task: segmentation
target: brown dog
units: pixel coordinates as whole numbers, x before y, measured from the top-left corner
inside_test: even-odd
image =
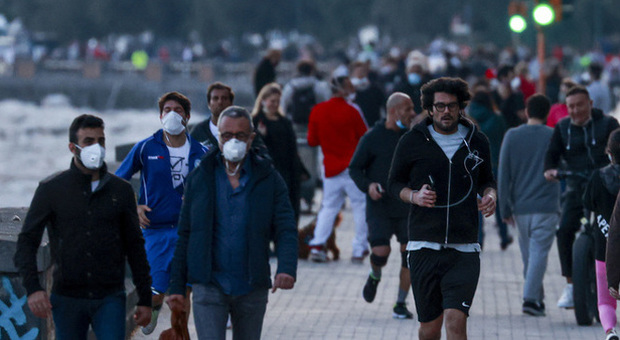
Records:
[[[315,217],[310,223],[302,228],[298,232],[298,246],[299,250],[298,257],[300,259],[308,259],[310,253],[310,249],[308,243],[313,238],[316,225],[317,218]],[[338,260],[339,258],[340,251],[336,243],[336,236],[335,231],[337,227],[338,227],[342,220],[342,213],[339,213],[336,218],[334,224],[332,231],[326,243],[326,250],[332,253],[332,260]]]
[[[179,312],[175,311],[172,311],[171,320],[171,328],[164,331],[160,334],[159,340],[190,340],[188,329],[188,316],[186,311]]]

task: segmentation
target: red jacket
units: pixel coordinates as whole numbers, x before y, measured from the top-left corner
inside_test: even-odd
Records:
[[[368,129],[360,112],[341,97],[334,97],[329,100],[315,105],[310,114],[309,121],[307,139],[310,146],[321,146],[324,158],[325,177],[332,177],[339,174],[347,168],[360,139]]]

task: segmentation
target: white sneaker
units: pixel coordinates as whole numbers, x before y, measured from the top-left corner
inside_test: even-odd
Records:
[[[311,251],[310,255],[310,259],[314,262],[321,263],[327,262],[327,255],[325,250],[321,249],[312,248]]]
[[[613,329],[609,331],[610,332],[606,334],[606,340],[618,340],[620,339],[617,334],[615,330],[616,329]]]
[[[562,294],[557,304],[558,307],[567,309],[574,308],[573,293],[573,285],[571,284],[567,284],[564,289]]]

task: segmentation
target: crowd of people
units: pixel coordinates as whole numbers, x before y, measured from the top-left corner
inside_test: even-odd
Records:
[[[605,65],[595,62],[589,65],[589,83],[561,72],[547,80],[547,93],[538,93],[527,64],[507,54],[496,67],[483,60],[465,66],[445,51],[443,67],[435,67],[432,55],[416,49],[401,59],[388,55],[382,62],[366,56],[334,70],[328,82],[319,78],[315,61],[304,59],[297,64],[297,77],[278,85],[277,68],[282,53],[270,49],[255,70],[254,79],[256,100],[252,110],[234,105],[235,90],[219,81],[209,85],[206,94],[210,117],[190,128],[191,102],[181,92],[166,92],[158,101],[158,113],[162,128],[136,144],[113,175],[106,169],[104,120],[92,115],[78,116],[69,129],[69,151],[74,155],[69,169],[40,181],[19,237],[15,260],[28,293],[28,305],[36,317],[53,317],[58,339],[85,339],[90,324],[99,339],[118,339],[125,336],[124,260],[128,260],[139,296],[135,319],[145,335],[153,333],[164,301],[185,324],[193,312],[198,338],[224,339],[231,324],[235,339],[260,339],[269,290],[291,289],[296,285],[298,254],[298,229],[303,184],[313,173],[300,157],[296,139],[305,137],[310,147],[320,146],[322,199],[313,236],[308,241],[311,262],[328,263],[326,244],[347,196],[354,218],[351,263],[360,264],[369,256],[370,271],[360,295],[372,304],[391,251],[391,237],[396,236],[402,261],[393,318],[412,319],[415,314],[406,307],[408,292],[413,294],[420,339],[440,339],[443,327],[449,339],[467,339],[467,320],[478,284],[485,218],[494,215],[503,251],[514,242],[508,226],[515,225],[524,267],[523,314],[546,316],[543,281],[549,252],[556,235],[561,269],[567,283],[557,307],[573,308],[572,245],[586,209],[595,213],[597,287],[600,319],[607,340],[617,339],[615,314],[620,268],[617,263],[619,248],[620,208],[614,209],[620,185],[620,126],[612,114],[614,100],[610,93]],[[36,250],[47,227],[56,265],[50,297],[43,288],[36,272]],[[141,185],[136,199],[127,180],[139,172]],[[275,277],[270,271],[269,256],[277,257]]]

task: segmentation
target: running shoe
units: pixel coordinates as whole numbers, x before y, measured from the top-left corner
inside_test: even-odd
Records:
[[[373,302],[376,295],[377,289],[377,287],[380,281],[380,279],[376,279],[372,274],[369,274],[367,281],[363,289],[363,297],[366,302],[371,303]]]
[[[620,339],[617,334],[615,329],[611,329],[606,335],[606,339],[604,340],[620,340]]]
[[[311,249],[310,258],[313,262],[322,263],[327,262],[327,254],[323,247],[319,248],[313,248]]]
[[[522,309],[523,313],[526,314],[533,316],[544,316],[546,315],[545,311],[545,307],[543,303],[533,302],[529,301],[525,301],[523,304]]]
[[[394,305],[393,312],[393,318],[396,319],[413,319],[413,314],[407,309],[406,304],[405,302],[398,303],[398,302]]]

